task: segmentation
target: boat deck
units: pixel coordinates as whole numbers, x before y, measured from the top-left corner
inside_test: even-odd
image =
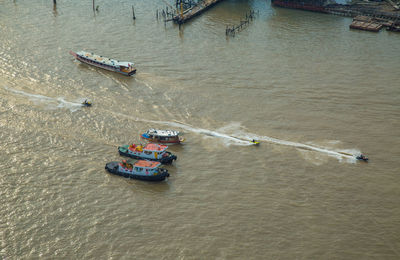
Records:
[[[158,166],[162,164],[160,162],[152,161],[142,160],[137,161],[134,165],[134,166],[143,167],[153,168]]]

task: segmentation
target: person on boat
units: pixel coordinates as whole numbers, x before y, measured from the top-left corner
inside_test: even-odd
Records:
[[[368,161],[368,157],[364,156],[366,155],[361,154],[355,158],[359,159],[358,160]]]
[[[85,106],[91,106],[91,102],[86,99],[85,100],[82,104]]]

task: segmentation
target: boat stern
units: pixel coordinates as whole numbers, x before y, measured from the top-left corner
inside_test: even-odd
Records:
[[[105,165],[105,168],[108,172],[113,173],[117,173],[119,167],[119,163],[115,161],[111,162],[110,162]]]
[[[135,74],[136,74],[136,68],[133,68],[131,72],[128,73],[129,76],[131,76]]]

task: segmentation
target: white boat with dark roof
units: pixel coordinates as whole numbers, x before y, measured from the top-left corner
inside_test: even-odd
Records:
[[[171,144],[180,143],[184,141],[184,140],[185,139],[178,135],[181,133],[179,131],[171,130],[165,130],[155,129],[151,128],[141,135],[142,138],[150,142],[163,143]]]
[[[83,51],[76,52],[70,51],[70,54],[74,56],[75,58],[81,62],[97,67],[104,69],[122,74],[128,76],[130,76],[136,73],[136,69],[133,62],[119,61],[114,59],[108,58],[94,54],[89,52]]]

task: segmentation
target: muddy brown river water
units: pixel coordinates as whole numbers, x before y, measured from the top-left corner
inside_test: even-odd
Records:
[[[377,34],[349,30],[350,18],[271,7],[269,1],[253,0],[226,0],[182,27],[156,20],[155,11],[165,7],[164,1],[96,1],[100,11],[93,14],[91,1],[59,1],[54,11],[51,1],[1,0],[0,5],[0,231],[0,259],[356,259],[400,259],[400,35],[384,31]],[[166,182],[150,183],[109,175],[103,168],[108,161],[122,160],[117,151],[118,145],[142,142],[139,134],[152,127],[182,131],[186,143],[168,147],[179,158],[168,169],[171,175]],[[81,64],[68,54],[70,50],[86,50],[108,57],[135,62],[138,72],[134,77],[128,77]],[[250,9],[260,13],[250,25],[234,37],[225,38],[225,26],[239,23]],[[341,153],[354,155],[365,153],[371,160],[367,164]],[[91,109],[79,106],[85,98],[93,102]],[[249,145],[251,139],[260,140],[260,147]],[[132,21],[131,5],[135,5],[136,21]]]

